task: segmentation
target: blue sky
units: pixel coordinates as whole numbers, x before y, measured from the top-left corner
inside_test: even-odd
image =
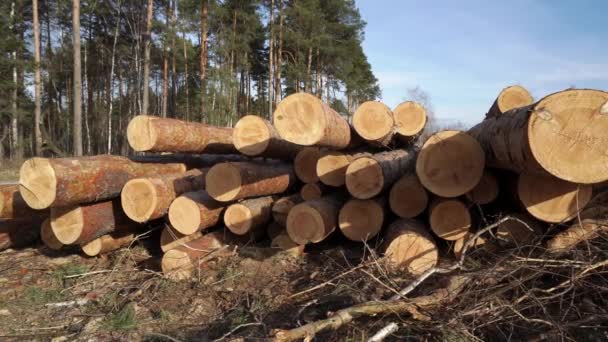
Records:
[[[568,87],[608,89],[608,0],[579,0],[575,1],[523,0],[493,1],[461,0],[457,1],[439,0],[416,1],[410,0],[356,0],[362,16],[367,23],[363,47],[382,89],[383,101],[392,108],[407,98],[407,89],[418,85],[430,94],[437,118],[442,125],[460,121],[469,126],[479,122],[501,89],[512,84],[521,84],[531,92],[535,99]]]

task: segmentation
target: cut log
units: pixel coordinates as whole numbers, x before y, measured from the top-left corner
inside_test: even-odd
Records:
[[[204,235],[199,231],[189,235],[185,235],[179,232],[167,224],[163,229],[161,233],[160,240],[160,246],[162,251],[166,252],[179,246],[186,244],[186,243],[199,238]]]
[[[294,169],[297,176],[302,182],[307,183],[314,183],[320,181],[316,171],[317,163],[322,154],[319,148],[315,147],[306,147],[299,152],[296,157],[294,161]]]
[[[317,183],[308,183],[303,185],[300,191],[300,195],[302,199],[306,201],[321,198],[324,193],[328,193],[327,192],[328,189],[321,184]]]
[[[237,152],[232,140],[233,129],[226,127],[217,127],[195,122],[190,122],[174,119],[144,115],[140,115],[133,118],[130,122],[127,128],[127,137],[130,145],[135,151],[142,152],[148,151],[165,152],[184,152],[228,154]]]
[[[592,185],[570,183],[547,174],[543,175],[539,174],[524,173],[519,176],[517,184],[517,191],[518,197],[525,208],[531,215],[540,220],[551,223],[557,223],[567,221],[575,217],[587,204],[590,200],[592,195]]]
[[[403,175],[392,187],[389,194],[389,204],[393,213],[402,218],[413,218],[423,213],[426,208],[427,208],[429,199],[427,192],[418,179],[417,175],[413,172]]]
[[[180,195],[187,192],[196,191],[204,189],[205,183],[205,176],[208,169],[193,169],[184,173],[153,177],[140,178],[132,179],[125,184],[121,193],[121,201],[122,207],[126,215],[134,221],[142,223],[165,216],[168,213],[169,207],[175,198]]]
[[[561,179],[575,183],[590,184],[608,180],[608,155],[605,148],[608,144],[608,93],[598,90],[570,89],[549,95],[530,106],[516,109],[502,115],[485,120],[469,131],[479,142],[484,149],[488,166],[519,172],[537,172],[545,171]]]
[[[10,185],[0,185],[0,219],[11,219],[26,218],[32,216],[43,216],[48,217],[50,211],[46,210],[36,210],[29,207],[22,197],[19,191],[19,184],[12,184]]]
[[[278,133],[269,121],[255,115],[248,115],[241,118],[234,127],[233,135],[233,139],[235,147],[240,153],[250,156],[261,156],[269,158],[275,158],[287,160],[292,160],[303,147],[289,142],[280,138]]]
[[[388,188],[410,169],[411,171],[416,160],[416,153],[412,151],[402,150],[391,151],[378,153],[373,155],[360,157],[351,162],[347,169],[345,183],[349,192],[353,197],[361,199],[368,199],[378,195],[384,190]]]
[[[233,233],[237,235],[248,235],[256,237],[263,235],[264,231],[272,216],[272,208],[275,198],[271,196],[265,196],[246,200],[230,205],[226,210],[224,214],[224,222],[227,228]]]
[[[510,110],[531,105],[534,102],[532,97],[528,91],[522,86],[515,85],[505,88],[501,91],[486,115],[486,119],[499,116]]]
[[[431,268],[436,266],[438,261],[438,250],[432,237],[427,231],[424,225],[420,222],[409,219],[401,219],[394,222],[389,226],[385,235],[383,244],[381,247],[390,267],[406,271],[413,275],[419,275]]]
[[[110,199],[118,196],[126,182],[133,178],[185,172],[187,167],[181,163],[171,164],[137,163],[123,157],[106,155],[90,157],[70,158],[55,159],[33,158],[26,161],[22,166],[20,172],[20,193],[27,204],[33,209],[44,209],[50,207],[67,206]]]
[[[297,257],[297,256],[301,256],[304,252],[305,247],[304,245],[300,245],[296,243],[291,239],[287,233],[283,232],[272,239],[271,243],[271,247],[280,249],[287,252],[287,253]]]
[[[468,248],[468,253],[475,249],[479,248],[483,248],[488,251],[493,251],[497,247],[487,241],[484,237],[480,236],[475,239],[475,241],[470,244]],[[465,243],[471,238],[473,234],[467,233],[464,237],[459,239],[454,242],[453,249],[454,255],[459,259],[461,258],[464,246]]]
[[[344,235],[349,239],[353,241],[366,241],[376,236],[380,231],[384,222],[385,212],[384,207],[384,199],[380,198],[363,200],[359,199],[349,199],[340,210],[339,215],[339,227]]]
[[[416,172],[421,183],[431,192],[442,197],[458,197],[472,190],[479,182],[483,174],[485,160],[484,153],[478,142],[472,137],[464,132],[452,130],[446,130],[433,134],[424,144],[416,162]]]
[[[81,247],[83,252],[88,256],[96,256],[110,252],[128,246],[135,240],[136,236],[135,232],[119,232],[111,234],[104,235],[89,242],[85,244]]]
[[[570,251],[579,244],[584,242],[588,242],[601,236],[608,232],[608,220],[606,219],[608,212],[606,207],[602,206],[587,209],[580,214],[580,220],[576,220],[569,228],[557,234],[546,243],[546,247],[549,253],[562,253]]]
[[[499,187],[498,180],[492,172],[485,170],[478,184],[470,191],[466,195],[469,200],[474,203],[480,205],[486,205],[493,202],[498,198],[499,192]]]
[[[244,162],[237,163],[223,163],[213,166],[206,175],[206,190],[210,196],[218,201],[227,202],[245,198],[277,194],[285,192],[297,181],[291,165],[276,163],[272,164],[266,163]]]
[[[305,93],[297,93],[289,96],[282,100],[277,107],[273,115],[275,127],[282,138],[295,144],[306,146],[323,146],[335,149],[342,149],[348,147],[352,139],[352,134],[350,126],[346,120],[338,113],[332,109],[315,96]]]
[[[367,141],[376,144],[387,146],[391,142],[395,132],[395,124],[392,111],[384,103],[377,101],[366,101],[359,106],[353,115],[352,122],[354,128],[358,135]]]
[[[469,210],[462,201],[455,199],[436,199],[431,205],[429,209],[430,220],[429,220],[432,231],[439,237],[445,240],[454,241],[463,238],[469,231],[471,227],[471,216]]]
[[[418,103],[411,101],[407,101],[398,105],[393,111],[393,115],[395,123],[396,133],[411,140],[411,139],[420,135],[426,126],[427,120],[427,113],[424,107]]]
[[[40,235],[41,239],[45,246],[46,246],[50,249],[55,250],[59,250],[65,245],[59,241],[52,230],[50,222],[50,218],[46,218],[43,222],[40,227]]]
[[[317,176],[322,183],[329,186],[339,187],[345,185],[345,177],[347,168],[351,161],[355,158],[351,155],[336,151],[326,151],[319,157],[316,166],[316,172]]]
[[[206,192],[202,191],[190,192],[186,193],[180,196],[173,201],[169,208],[168,217],[173,228],[177,231],[185,235],[189,235],[214,226],[220,221],[221,215],[226,205],[215,200],[209,196]]]
[[[500,224],[497,229],[496,236],[501,239],[518,245],[530,244],[534,239],[542,233],[542,224],[528,215],[517,213],[511,213],[507,216],[511,216],[519,220],[508,220]]]
[[[10,248],[22,248],[34,243],[38,239],[40,231],[40,227],[44,218],[39,216],[32,217],[9,220],[0,220],[0,251]]]
[[[287,218],[289,211],[296,205],[304,201],[303,200],[299,193],[290,196],[284,197],[277,199],[273,205],[272,210],[272,214],[275,221],[284,227],[286,226]]]
[[[130,230],[134,229],[138,225],[126,216],[122,210],[120,200],[114,200],[95,203],[64,207],[55,207],[51,208],[51,227],[57,239],[65,245],[77,244],[82,245],[104,235],[116,232]]]
[[[161,267],[164,275],[170,279],[181,280],[189,278],[192,274],[193,270],[197,268],[202,259],[226,245],[227,239],[223,232],[211,232],[197,239],[188,242],[183,245],[167,251],[163,256],[161,263]]]
[[[343,201],[340,195],[332,195],[326,196],[316,200],[306,201],[296,205],[289,211],[286,228],[289,235],[292,240],[300,245],[304,245],[308,243],[317,243],[322,241],[330,235],[337,227],[339,211],[342,205]]]
[[[281,234],[286,233],[285,227],[278,223],[274,221],[267,225],[266,232],[267,236],[272,240],[273,239],[277,236]]]

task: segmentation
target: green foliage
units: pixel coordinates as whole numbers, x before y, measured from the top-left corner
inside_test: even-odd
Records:
[[[110,315],[104,320],[103,325],[106,329],[113,331],[126,331],[134,329],[137,327],[137,323],[134,307],[129,304],[124,307],[118,312]]]
[[[53,302],[62,301],[64,297],[59,289],[54,289],[42,288],[34,286],[25,289],[24,294],[24,299],[29,303],[33,305],[41,305]]]
[[[74,263],[69,263],[71,264],[64,265],[60,267],[55,270],[51,274],[53,278],[59,281],[63,281],[64,278],[70,276],[85,273],[89,270],[89,266],[84,264]]]

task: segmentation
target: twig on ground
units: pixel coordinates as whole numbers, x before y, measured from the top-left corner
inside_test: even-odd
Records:
[[[383,328],[381,329],[375,334],[370,338],[369,337],[368,342],[380,342],[384,340],[387,337],[397,331],[399,327],[397,323],[393,322],[391,322]]]
[[[238,330],[244,327],[250,326],[261,325],[265,325],[262,323],[255,322],[253,323],[247,323],[239,325],[225,334],[221,337],[217,339],[213,340],[213,342],[218,342],[223,340],[231,335]]]

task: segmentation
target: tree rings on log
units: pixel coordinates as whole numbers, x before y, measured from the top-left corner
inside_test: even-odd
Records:
[[[422,133],[427,123],[427,113],[424,107],[418,103],[411,101],[407,101],[398,105],[393,111],[393,117],[394,117],[396,133],[404,137],[410,138],[415,137]]]
[[[471,216],[469,210],[462,201],[455,199],[436,199],[431,205],[429,210],[430,216],[429,220],[432,231],[439,237],[445,240],[454,241],[463,238],[469,231],[471,227]]]
[[[385,213],[383,202],[381,199],[369,199],[365,200],[355,199],[349,199],[340,210],[339,215],[339,226],[344,236],[353,241],[366,241],[376,236],[380,231],[383,225]]]
[[[429,198],[426,189],[423,187],[415,173],[409,173],[402,176],[392,187],[389,194],[389,204],[393,213],[402,218],[413,218],[423,213],[427,209]]]
[[[401,219],[394,222],[389,226],[385,235],[382,247],[385,256],[390,266],[398,269],[402,269],[413,275],[420,275],[431,268],[436,266],[438,261],[438,251],[435,242],[426,229],[420,222],[409,219]]]
[[[359,136],[370,142],[382,145],[388,145],[391,141],[394,134],[394,123],[393,114],[388,106],[378,101],[366,101],[357,108],[352,119],[353,126]]]

